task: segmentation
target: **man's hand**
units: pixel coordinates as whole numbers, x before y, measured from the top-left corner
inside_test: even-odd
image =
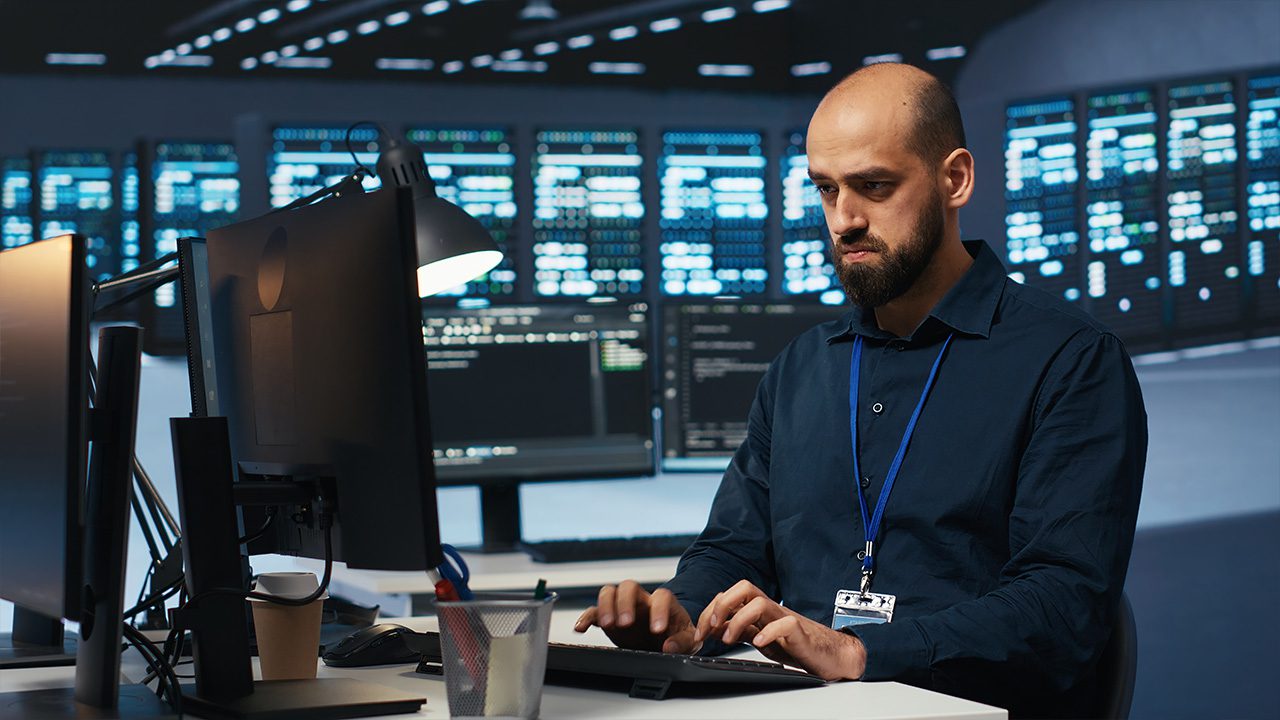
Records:
[[[589,607],[575,623],[575,632],[583,633],[593,625],[598,625],[618,647],[676,653],[695,653],[702,644],[694,641],[694,626],[688,613],[669,590],[659,589],[651,595],[633,580],[627,580],[616,586],[608,585],[601,588],[596,606]]]
[[[834,630],[779,605],[752,584],[744,580],[716,596],[700,616],[694,640],[700,643],[708,637],[719,637],[725,644],[748,640],[767,657],[778,662],[801,667],[827,680],[858,679],[864,674],[866,663],[866,652],[860,641],[854,636]]]

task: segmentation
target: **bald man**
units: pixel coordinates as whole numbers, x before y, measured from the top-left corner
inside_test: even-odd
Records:
[[[1119,340],[1077,307],[1012,281],[983,241],[961,242],[958,214],[974,192],[974,166],[954,97],[936,78],[909,65],[871,65],[843,80],[824,97],[813,115],[806,138],[810,175],[822,199],[834,263],[853,310],[798,337],[777,357],[761,381],[749,416],[748,435],[724,475],[705,530],[680,561],[676,577],[651,595],[632,581],[605,587],[576,625],[580,632],[595,623],[621,646],[685,653],[722,651],[726,645],[748,641],[767,656],[831,679],[897,680],[1006,707],[1015,716],[1086,717],[1098,712],[1097,662],[1108,639],[1127,570],[1145,463],[1146,416],[1132,364]]]

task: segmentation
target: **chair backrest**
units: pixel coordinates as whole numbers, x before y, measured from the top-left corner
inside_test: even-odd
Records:
[[[1099,703],[1095,717],[1113,720],[1128,720],[1134,690],[1137,662],[1137,636],[1135,618],[1127,594],[1122,593],[1115,619],[1113,630],[1098,667],[1098,677],[1100,682]]]

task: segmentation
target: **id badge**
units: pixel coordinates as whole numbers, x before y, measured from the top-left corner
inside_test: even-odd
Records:
[[[891,622],[896,602],[896,596],[887,594],[869,593],[864,594],[853,590],[839,590],[836,594],[832,626],[835,631],[853,625]]]

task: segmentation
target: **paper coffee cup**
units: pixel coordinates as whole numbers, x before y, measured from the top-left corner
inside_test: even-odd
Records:
[[[309,679],[316,677],[320,630],[324,598],[328,597],[327,591],[321,598],[303,606],[282,605],[250,597],[256,634],[262,680]],[[310,596],[318,587],[316,576],[308,572],[278,572],[259,575],[253,591],[283,598],[298,599]]]

